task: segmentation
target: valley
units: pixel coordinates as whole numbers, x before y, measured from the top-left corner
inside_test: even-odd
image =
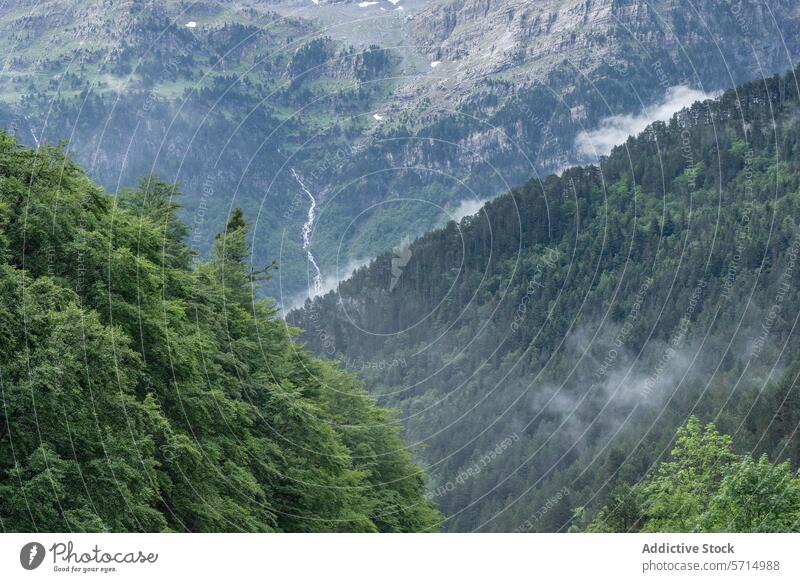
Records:
[[[797,330],[800,241],[800,5],[792,0],[200,0],[0,0],[0,372],[5,421],[0,421],[0,531],[404,532],[559,532],[796,531],[800,522],[800,398]]]

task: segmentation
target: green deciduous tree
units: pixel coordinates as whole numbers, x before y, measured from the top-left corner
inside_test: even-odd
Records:
[[[608,497],[605,504],[588,527],[588,531],[707,532],[800,532],[800,476],[793,475],[789,462],[774,464],[763,454],[757,461],[749,455],[736,455],[731,449],[731,437],[718,433],[712,423],[702,428],[697,418],[692,417],[678,432],[671,460],[660,464],[653,475],[637,485],[617,487]]]

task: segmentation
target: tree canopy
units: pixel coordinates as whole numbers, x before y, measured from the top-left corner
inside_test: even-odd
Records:
[[[0,529],[8,531],[413,531],[436,529],[440,516],[423,496],[423,474],[411,461],[388,411],[377,407],[352,374],[311,356],[292,342],[295,331],[278,318],[271,302],[255,298],[257,283],[270,269],[250,269],[247,225],[241,212],[234,210],[208,261],[202,261],[182,242],[189,231],[177,218],[179,187],[148,176],[135,188],[109,198],[58,148],[25,149],[4,133],[0,135]]]
[[[794,474],[788,461],[773,465],[765,454],[756,459],[749,455],[737,455],[732,451],[730,436],[719,434],[712,422],[702,428],[698,419],[693,417],[677,432],[675,447],[671,452],[672,459],[661,463],[652,476],[633,486],[622,485],[610,495],[606,505],[601,509],[588,527],[588,531],[601,532],[796,532],[800,531],[800,476]]]

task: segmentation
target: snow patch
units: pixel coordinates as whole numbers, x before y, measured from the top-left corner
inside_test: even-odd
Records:
[[[363,8],[378,4],[380,2],[376,1],[363,1],[358,4],[359,7]]]
[[[193,21],[190,21],[185,24],[185,27],[190,28],[196,28],[197,26],[197,22]]]
[[[433,68],[435,68],[441,64],[441,61],[434,61],[430,63],[430,67]]]

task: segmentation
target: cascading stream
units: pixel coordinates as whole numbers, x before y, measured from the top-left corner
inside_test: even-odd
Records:
[[[322,278],[320,269],[311,250],[311,234],[316,216],[316,201],[314,197],[304,184],[302,180],[294,168],[291,168],[291,173],[300,186],[303,191],[307,194],[311,201],[307,216],[307,219],[302,228],[303,248],[307,254],[307,259],[313,268],[314,272],[312,276],[312,289],[308,296],[313,297],[322,294]]]
[[[36,146],[36,149],[39,149],[40,145],[40,143],[35,133],[33,126],[27,117],[23,115],[23,118],[26,122],[29,128],[30,133],[33,138],[34,141]]]

